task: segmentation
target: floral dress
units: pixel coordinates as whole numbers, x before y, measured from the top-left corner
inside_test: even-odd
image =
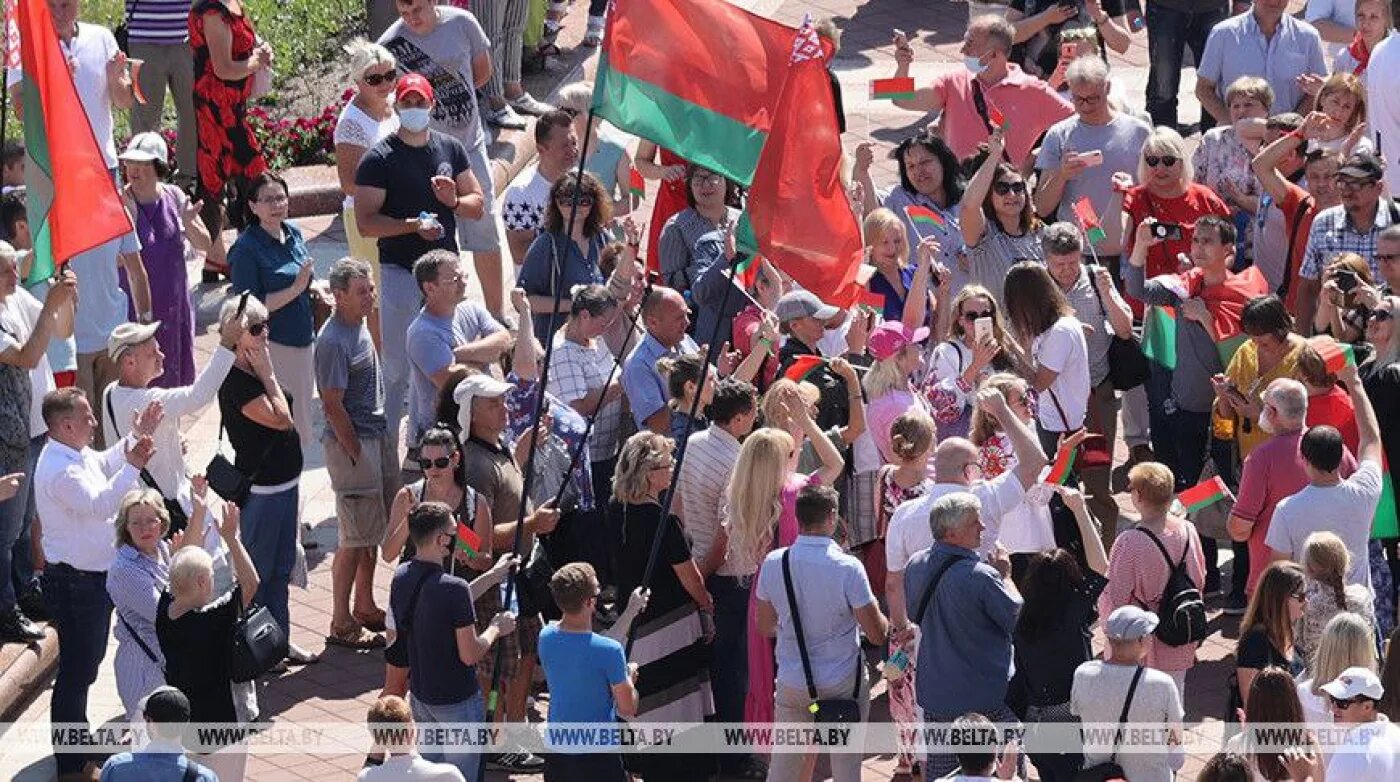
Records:
[[[1193,157],[1196,182],[1212,189],[1224,199],[1231,186],[1243,196],[1257,197],[1261,195],[1261,186],[1252,169],[1253,156],[1237,136],[1233,127],[1217,127],[1205,133]],[[1237,244],[1246,259],[1253,259],[1254,222],[1251,215],[1240,210],[1227,200],[1233,212],[1234,221],[1239,232]]]
[[[198,132],[197,169],[200,194],[203,199],[220,200],[227,182],[257,177],[268,169],[260,145],[247,121],[247,109],[253,83],[252,77],[227,82],[216,75],[204,30],[205,18],[211,14],[218,14],[230,28],[232,35],[232,59],[237,62],[249,59],[257,43],[255,31],[245,14],[234,15],[221,0],[199,0],[191,9],[189,20],[190,45],[194,54],[194,100]]]
[[[907,769],[916,759],[912,745],[902,739],[922,723],[922,713],[916,699],[917,627],[912,627],[907,636],[891,637],[888,652],[891,657],[902,647],[909,660],[901,676],[888,679],[888,693],[891,716],[895,722],[901,738],[898,749],[899,768]],[[883,539],[894,511],[902,503],[924,496],[932,486],[932,481],[927,479],[909,487],[901,487],[896,480],[896,466],[886,465],[880,468],[876,478],[876,486],[879,498],[876,508],[877,532],[879,536],[876,544],[865,549],[871,556],[863,559],[872,587],[878,598],[883,596],[887,570]]]

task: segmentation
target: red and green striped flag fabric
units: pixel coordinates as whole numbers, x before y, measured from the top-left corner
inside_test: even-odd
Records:
[[[946,221],[935,211],[926,207],[915,205],[908,205],[904,209],[906,215],[916,226],[925,225],[932,227],[943,233],[947,233]]]
[[[479,536],[474,531],[474,530],[463,522],[459,521],[456,528],[456,535],[454,541],[456,547],[472,555],[478,555],[483,552],[482,542]]]
[[[1195,512],[1214,504],[1227,498],[1230,494],[1222,479],[1218,475],[1179,493],[1177,498],[1188,512]]]
[[[1221,360],[1222,366],[1228,368],[1234,356],[1247,340],[1248,336],[1242,332],[1240,333],[1215,343]]]
[[[872,81],[870,85],[870,100],[907,100],[915,98],[915,83],[912,77],[877,79]]]
[[[879,314],[884,312],[885,302],[885,297],[881,294],[866,290],[861,292],[857,300],[857,304]]]
[[[19,22],[23,76],[21,86],[26,164],[26,194],[28,218],[33,238],[33,264],[28,280],[37,282],[51,278],[59,267],[76,255],[130,232],[133,228],[76,91],[69,63],[55,32],[49,6],[45,0],[19,0]]]
[[[762,261],[762,257],[752,252],[749,256],[735,267],[735,281],[746,290],[751,289],[756,282]]]
[[[1085,232],[1087,240],[1092,244],[1096,244],[1106,239],[1106,234],[1095,211],[1089,199],[1086,195],[1075,201],[1072,208],[1081,229]]]
[[[1176,346],[1177,313],[1174,307],[1152,306],[1146,311],[1142,347],[1146,356],[1167,369],[1175,369],[1177,363]]]
[[[1311,345],[1323,360],[1328,373],[1335,375],[1347,366],[1356,366],[1354,351],[1351,345],[1339,343],[1333,338],[1329,336],[1317,336],[1310,340]]]
[[[644,178],[638,169],[632,166],[629,170],[629,193],[638,198],[645,198],[646,194],[646,186]]]
[[[796,29],[756,15],[727,2],[708,0],[613,0],[596,77],[593,101],[595,112],[623,130],[649,140],[694,163],[750,186],[787,73]]]
[[[819,370],[826,364],[825,360],[819,356],[811,355],[800,355],[795,357],[792,363],[783,371],[782,376],[795,382],[802,382]]]
[[[1073,473],[1074,467],[1077,458],[1077,446],[1061,445],[1045,479],[1045,483],[1057,485],[1067,485]]]
[[[1382,455],[1382,477],[1383,483],[1382,492],[1374,518],[1371,534],[1371,539],[1400,537],[1400,519],[1396,518],[1400,510],[1397,500],[1393,475],[1389,466],[1388,456]]]

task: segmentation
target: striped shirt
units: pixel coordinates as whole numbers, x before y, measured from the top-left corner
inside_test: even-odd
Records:
[[[130,44],[177,45],[187,43],[189,36],[189,16],[192,4],[191,0],[127,0],[125,6]]]
[[[730,432],[716,425],[694,434],[689,439],[678,483],[684,513],[685,531],[691,545],[692,558],[698,562],[707,558],[722,523],[722,506],[727,502],[725,496],[732,471],[739,458],[740,444]],[[728,576],[741,575],[733,562],[727,558],[718,566],[716,574]]]
[[[590,348],[565,339],[562,333],[556,337],[549,372],[550,391],[562,401],[571,405],[603,387],[610,378],[619,383],[620,374],[613,371],[614,357],[600,338],[595,340]],[[620,397],[604,405],[599,413],[589,436],[589,457],[594,462],[602,462],[613,458],[617,452],[622,419],[623,401]],[[591,407],[584,412],[585,417],[593,411]]]
[[[155,628],[158,599],[169,584],[170,544],[160,541],[156,557],[149,557],[130,545],[123,545],[118,551],[106,579],[106,587],[118,617],[114,631],[119,646],[113,662],[119,695],[129,718],[139,714],[141,700],[156,688],[165,684],[163,672],[164,660]]]

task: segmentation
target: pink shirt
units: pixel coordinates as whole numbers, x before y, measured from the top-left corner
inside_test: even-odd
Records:
[[[866,409],[867,430],[870,434],[884,463],[889,464],[896,463],[891,448],[891,428],[894,421],[901,415],[917,407],[929,413],[927,401],[905,389],[891,391],[868,403]]]
[[[1006,121],[1006,150],[1012,162],[1018,165],[1028,157],[1036,141],[1051,125],[1073,115],[1073,106],[1044,81],[1026,73],[1017,65],[1009,63],[1007,75],[999,82],[989,87],[982,85],[989,116],[997,109]],[[935,78],[932,86],[943,107],[940,127],[942,135],[956,156],[961,159],[975,154],[978,146],[989,138],[987,127],[976,109],[973,96],[973,75],[963,67]]]
[[[1099,616],[1107,617],[1116,608],[1130,604],[1142,606],[1151,611],[1156,611],[1170,573],[1168,565],[1160,550],[1147,534],[1139,531],[1124,531],[1115,539],[1109,559],[1108,583],[1099,600]],[[1190,553],[1185,560],[1189,579],[1200,588],[1204,583],[1205,564],[1200,540],[1194,525],[1186,520],[1170,520],[1160,539],[1172,558],[1173,565],[1180,560],[1189,539]],[[1169,673],[1188,670],[1194,663],[1198,643],[1174,647],[1161,643],[1155,635],[1150,637],[1147,647],[1146,664],[1150,667]]]

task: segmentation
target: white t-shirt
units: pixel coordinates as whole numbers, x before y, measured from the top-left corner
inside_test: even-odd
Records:
[[[343,108],[333,132],[333,143],[355,145],[367,150],[397,131],[399,127],[399,119],[397,113],[391,110],[387,118],[381,121],[373,119],[351,100]],[[342,206],[346,209],[353,209],[353,196],[347,195]]]
[[[66,44],[60,41],[63,52],[70,62],[74,85],[108,169],[117,168],[117,153],[113,136],[113,119],[106,66],[119,50],[112,32],[102,26],[79,22],[76,35]],[[22,82],[22,71],[13,68],[8,75],[7,84]]]
[[[429,762],[417,754],[391,757],[380,766],[363,769],[357,777],[358,782],[465,782],[463,775],[456,767],[445,763]]]
[[[1087,345],[1080,321],[1071,316],[1063,316],[1032,341],[1031,352],[1037,366],[1054,370],[1059,374],[1050,387],[1038,394],[1039,421],[1045,430],[1057,432],[1075,431],[1083,425],[1090,395],[1090,378]],[[1068,420],[1064,420],[1052,397],[1052,391]]]
[[[21,348],[30,338],[36,328],[43,306],[35,297],[22,287],[17,287],[14,293],[6,299],[0,311],[0,329]],[[56,388],[50,363],[46,353],[30,371],[31,391],[30,432],[31,439],[48,431],[42,415],[42,403],[45,395]]]
[[[934,541],[929,521],[929,515],[934,502],[946,495],[958,492],[967,492],[977,497],[981,505],[981,520],[986,528],[978,552],[983,555],[990,554],[998,538],[1003,517],[1006,513],[1020,504],[1025,496],[1025,491],[1014,471],[1008,471],[989,481],[982,481],[970,486],[948,483],[936,483],[926,495],[900,504],[892,516],[886,534],[887,569],[892,572],[902,572],[915,554],[932,546]]]
[[[515,181],[505,192],[502,213],[502,221],[507,231],[543,231],[549,195],[552,184],[539,173],[537,166],[532,166],[524,176],[518,177]]]
[[[1327,767],[1326,779],[1349,782],[1393,782],[1400,777],[1400,730],[1383,715],[1378,714],[1375,722],[1356,725],[1346,735],[1344,742],[1349,751],[1335,751]]]
[[[1086,724],[1117,725],[1136,667],[1093,660],[1081,664],[1074,673],[1069,710]],[[1135,726],[1164,728],[1179,724],[1184,716],[1182,701],[1171,675],[1152,668],[1145,668],[1128,712],[1128,723]],[[1169,751],[1151,751],[1145,746],[1139,751],[1118,753],[1116,759],[1132,782],[1171,782],[1183,756]],[[1108,760],[1112,747],[1107,742],[1084,747],[1084,767],[1088,767]]]
[[[1371,587],[1368,544],[1372,523],[1382,491],[1382,476],[1378,462],[1366,459],[1350,477],[1331,487],[1307,486],[1297,493],[1280,501],[1275,509],[1265,540],[1266,544],[1276,551],[1287,554],[1295,561],[1300,561],[1305,539],[1314,532],[1331,531],[1338,535],[1346,545],[1351,557],[1351,567],[1347,575],[1347,583]]]

